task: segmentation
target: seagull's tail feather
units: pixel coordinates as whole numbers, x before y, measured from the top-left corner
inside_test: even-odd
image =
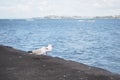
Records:
[[[32,51],[28,51],[28,53],[32,53]]]

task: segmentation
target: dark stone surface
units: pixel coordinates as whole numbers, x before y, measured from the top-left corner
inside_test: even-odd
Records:
[[[0,49],[0,80],[120,80],[120,75],[118,74],[114,74],[110,72],[100,68],[97,68],[89,66],[79,63],[72,61],[62,59],[57,57],[45,56],[42,55],[42,56],[31,55],[26,52],[12,48],[13,47],[3,46],[1,44]]]

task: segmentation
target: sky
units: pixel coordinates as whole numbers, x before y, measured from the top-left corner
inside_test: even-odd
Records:
[[[88,17],[97,16],[103,16],[116,15],[120,15],[120,0],[0,0],[0,18],[4,19],[5,18],[25,18],[40,17],[49,15],[66,16],[90,16]]]

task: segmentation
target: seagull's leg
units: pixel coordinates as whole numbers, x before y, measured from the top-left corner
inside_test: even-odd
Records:
[[[47,52],[45,52],[45,55],[47,55]]]

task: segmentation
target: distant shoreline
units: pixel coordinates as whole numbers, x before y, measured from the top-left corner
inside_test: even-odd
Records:
[[[54,15],[50,15],[48,16],[38,17],[24,18],[10,18],[12,19],[26,19],[30,20],[35,19],[33,20],[46,19],[120,19],[120,15],[106,16],[95,16],[91,17],[85,16],[58,16]],[[5,18],[8,19],[9,19],[9,18]]]
[[[21,19],[17,18],[19,19],[0,19],[1,20],[6,20],[11,21],[16,20],[20,20],[24,21],[22,20],[28,21],[41,20],[95,20],[96,19],[100,20],[104,19],[102,20],[106,19],[104,20],[111,19],[118,19],[119,21],[120,18],[78,18],[80,19],[68,18],[70,19],[64,18],[60,19],[58,18],[54,19],[50,18],[41,19],[43,18],[25,18]]]

